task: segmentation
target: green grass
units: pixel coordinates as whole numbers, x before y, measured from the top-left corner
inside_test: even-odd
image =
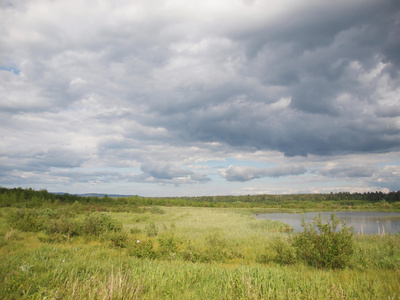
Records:
[[[400,285],[400,235],[372,236],[354,236],[355,251],[348,268],[339,270],[317,269],[300,262],[290,265],[279,264],[274,258],[276,254],[270,246],[277,240],[287,241],[291,237],[286,232],[286,225],[281,223],[254,219],[250,210],[214,208],[162,207],[163,212],[147,210],[140,212],[114,212],[105,214],[123,224],[122,234],[126,237],[126,244],[121,247],[112,243],[108,235],[98,237],[74,236],[62,242],[45,242],[38,240],[42,232],[24,232],[10,227],[5,220],[12,208],[0,209],[0,299],[96,299],[314,299],[399,299]],[[151,241],[155,255],[153,259],[139,258],[131,254],[138,241]],[[147,230],[150,223],[157,228],[157,236],[149,235]],[[261,264],[258,258],[263,255],[265,259]]]

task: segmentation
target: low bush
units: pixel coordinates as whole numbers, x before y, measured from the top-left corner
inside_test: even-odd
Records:
[[[26,232],[42,232],[38,239],[45,242],[59,242],[69,240],[70,237],[83,235],[88,236],[99,237],[103,234],[109,232],[120,232],[122,229],[122,224],[105,214],[95,213],[91,213],[82,218],[76,218],[74,214],[64,209],[54,210],[46,208],[47,209],[19,209],[10,211],[6,217],[7,223],[11,228]]]
[[[37,232],[45,229],[45,218],[39,214],[38,210],[28,209],[17,209],[9,212],[6,218],[7,222],[12,228],[20,230],[26,232]]]
[[[294,239],[293,246],[297,249],[296,251],[299,258],[300,258],[310,265],[321,268],[345,268],[348,264],[353,253],[353,231],[351,227],[346,227],[346,224],[341,225],[340,221],[333,213],[327,223],[323,223],[321,215],[317,216],[313,221],[307,224],[303,218],[302,226],[305,229],[301,232],[294,235]]]
[[[205,251],[201,255],[201,260],[207,262],[224,262],[230,259],[238,258],[242,258],[244,256],[239,252],[235,251],[229,242],[221,232],[216,231],[209,234],[206,238],[206,247]]]
[[[104,214],[95,213],[91,213],[84,218],[81,224],[81,231],[84,235],[95,236],[99,236],[106,232],[120,232],[122,229],[122,224],[119,222],[113,219],[109,216]]]
[[[293,244],[291,240],[292,239],[275,239],[272,244],[271,247],[275,253],[274,261],[280,264],[289,265],[295,264],[297,262],[296,249]]]
[[[59,217],[61,218],[51,219],[47,222],[47,223],[45,227],[45,232],[49,235],[64,235],[68,237],[68,238],[74,236],[79,235],[81,230],[81,224],[77,221],[71,218],[68,218],[64,216]]]
[[[206,260],[206,259],[199,251],[195,251],[187,249],[180,252],[180,255],[184,261],[195,262],[209,262],[209,260]]]
[[[128,235],[124,232],[118,232],[110,231],[112,232],[108,232],[102,235],[100,240],[102,241],[106,241],[110,242],[111,245],[118,248],[126,248],[128,243]]]
[[[132,256],[134,256],[138,258],[143,258],[154,259],[156,258],[156,254],[154,249],[153,242],[152,240],[137,240],[132,242],[128,249],[128,254]]]
[[[158,237],[159,249],[158,248],[159,256],[170,260],[176,259],[176,254],[178,253],[178,249],[181,244],[181,242],[172,234],[165,234],[163,235]]]
[[[352,263],[354,247],[353,232],[352,228],[340,223],[333,213],[327,222],[323,224],[321,215],[318,215],[313,221],[307,224],[303,218],[302,225],[304,230],[286,238],[279,238],[271,241],[265,252],[257,256],[256,261],[260,263],[267,263],[271,261],[281,264],[288,265],[292,265],[301,260],[311,266],[319,268],[337,269],[347,267]],[[388,248],[390,252],[393,248],[389,242]]]

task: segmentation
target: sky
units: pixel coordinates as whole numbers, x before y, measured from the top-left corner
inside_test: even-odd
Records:
[[[342,0],[332,1],[310,0],[201,0],[118,0],[0,0],[0,186],[45,189],[51,192],[85,193],[89,192],[149,196],[186,196],[390,191],[400,190],[400,2],[396,0]]]

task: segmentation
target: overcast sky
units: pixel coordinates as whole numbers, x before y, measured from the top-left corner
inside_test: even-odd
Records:
[[[0,0],[0,187],[28,187],[73,193],[93,192],[159,196],[309,193],[388,191],[400,190],[400,0],[342,0],[332,1],[310,0],[224,0],[165,0],[76,0]]]

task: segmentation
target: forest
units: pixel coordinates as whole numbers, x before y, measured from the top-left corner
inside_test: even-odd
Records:
[[[166,206],[209,207],[255,208],[277,208],[324,209],[351,208],[351,207],[377,209],[400,209],[400,191],[394,191],[387,193],[380,192],[354,193],[344,192],[324,194],[306,194],[260,195],[218,196],[176,197],[142,197],[138,196],[113,198],[106,196],[102,197],[94,196],[80,196],[66,193],[62,194],[51,193],[46,190],[41,190],[37,191],[31,188],[26,189],[22,188],[8,188],[0,187],[0,207],[38,207],[49,204],[71,204],[77,202],[81,204],[91,205],[97,209],[114,208],[124,209],[128,206]]]

